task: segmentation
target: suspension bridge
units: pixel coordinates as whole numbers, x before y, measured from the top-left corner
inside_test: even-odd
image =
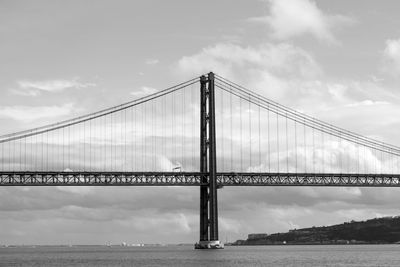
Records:
[[[209,73],[147,96],[123,104],[75,118],[36,128],[0,136],[0,186],[200,186],[200,240],[196,248],[222,248],[218,235],[218,212],[217,189],[227,186],[346,186],[369,187],[400,187],[400,148],[332,125],[286,107],[218,75]]]

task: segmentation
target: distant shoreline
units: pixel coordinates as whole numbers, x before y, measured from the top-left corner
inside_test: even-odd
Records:
[[[238,240],[231,243],[232,246],[255,245],[353,245],[376,244],[400,244],[400,216],[389,217],[377,218],[359,222],[355,221],[347,222],[340,224],[329,226],[314,227],[290,230],[285,233],[275,233],[271,234],[263,233],[257,233],[249,234],[247,240]]]
[[[323,245],[324,246],[334,245],[335,246],[362,245],[400,245],[400,243],[347,243],[349,244],[341,243],[291,243],[287,244],[244,244],[240,245],[234,244],[225,244],[225,246],[230,246],[234,247],[239,246],[301,246],[306,245],[319,246]]]

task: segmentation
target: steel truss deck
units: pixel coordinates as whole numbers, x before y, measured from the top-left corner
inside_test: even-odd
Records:
[[[201,177],[206,175],[199,172],[0,172],[0,186],[201,186]],[[342,186],[365,187],[400,187],[400,175],[390,174],[356,174],[290,173],[217,173],[217,184],[219,188],[225,186]]]

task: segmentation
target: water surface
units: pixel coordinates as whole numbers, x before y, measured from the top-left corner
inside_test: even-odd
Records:
[[[191,247],[187,246],[149,247],[115,247],[89,246],[67,247],[39,247],[31,248],[25,247],[9,248],[0,248],[0,266],[130,266],[400,266],[400,245],[339,245],[309,246],[298,245],[294,246],[259,246],[227,247],[223,250],[195,250]]]

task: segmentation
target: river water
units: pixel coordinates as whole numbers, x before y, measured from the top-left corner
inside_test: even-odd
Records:
[[[0,248],[0,266],[107,266],[400,266],[400,245],[332,245],[314,246],[297,245],[295,246],[259,246],[237,247],[227,247],[223,250],[195,250],[190,246],[146,247],[114,247],[90,246],[64,247],[36,247]]]

